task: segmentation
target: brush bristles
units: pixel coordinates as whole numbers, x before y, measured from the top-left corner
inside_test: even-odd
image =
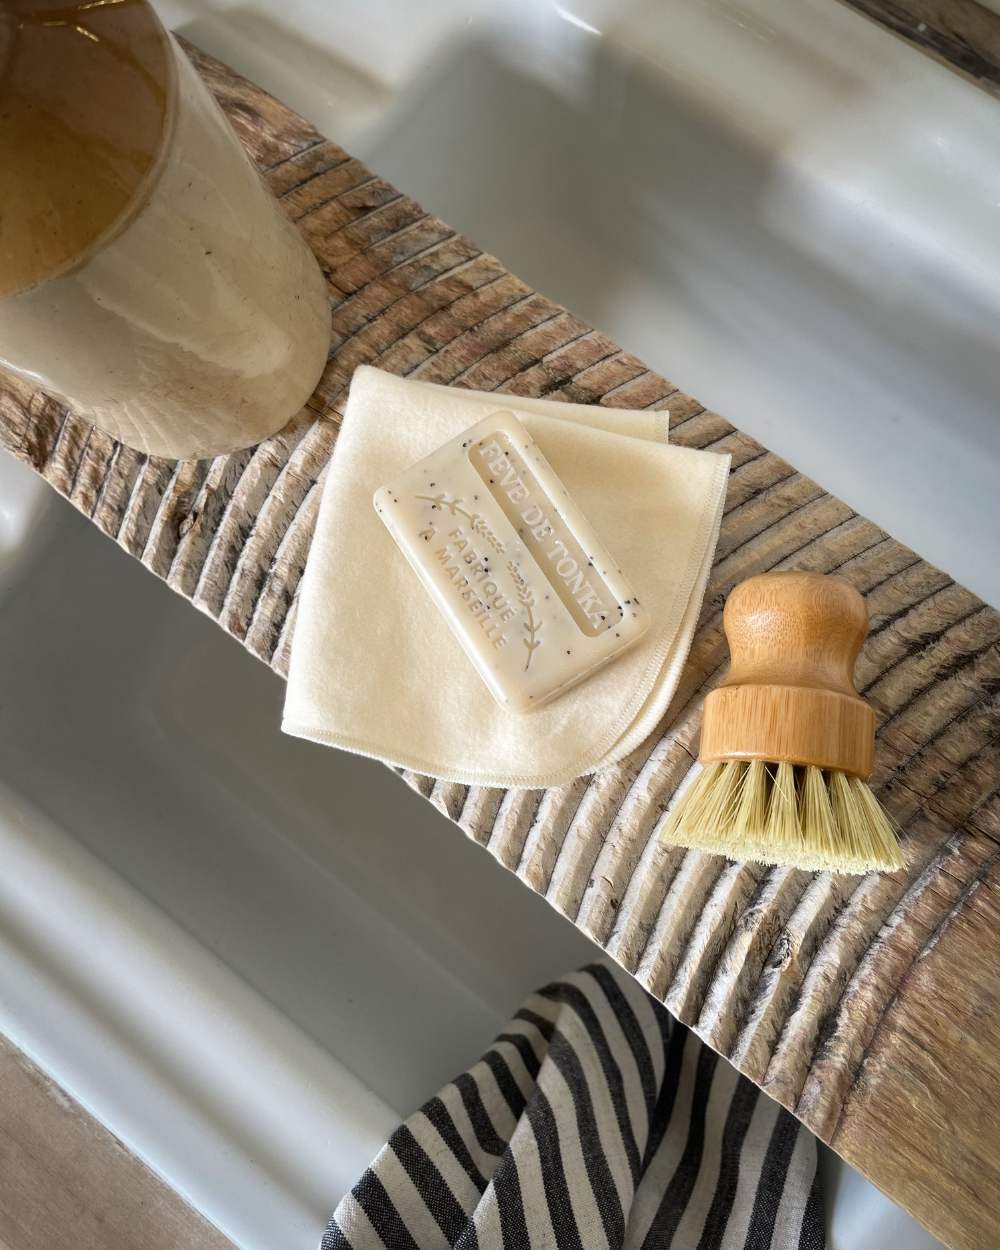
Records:
[[[763,761],[753,759],[740,777],[740,770],[735,770],[735,774],[739,779],[739,799],[731,833],[733,840],[742,844],[759,839],[760,831],[766,824],[770,788],[767,775],[767,767]]]
[[[667,816],[661,836],[668,843],[744,860],[857,875],[873,871],[894,871],[904,866],[892,824],[869,788],[860,778],[786,763],[771,765],[756,761],[719,761],[707,764]]]

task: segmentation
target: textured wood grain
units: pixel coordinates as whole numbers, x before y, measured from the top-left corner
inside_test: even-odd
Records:
[[[845,4],[868,17],[936,60],[961,74],[993,94],[1000,95],[1000,15],[975,0],[841,0]]]
[[[7,1250],[45,1250],[64,1245],[80,1250],[233,1250],[232,1243],[197,1213],[121,1143],[34,1066],[7,1040],[0,1037],[0,1245]]]
[[[330,364],[305,414],[255,450],[200,463],[154,461],[118,446],[45,397],[9,380],[0,388],[0,437],[100,527],[281,674],[285,671],[299,584],[352,370],[361,362],[441,383],[582,402],[668,410],[675,443],[731,452],[733,468],[718,553],[684,678],[669,715],[645,744],[615,767],[554,790],[525,791],[472,788],[408,774],[409,784],[592,937],[704,1038],[955,1247],[995,1247],[1000,1105],[1000,927],[996,923],[1000,844],[1000,615],[586,324],[539,294],[252,85],[195,52],[196,59],[248,148],[321,258],[334,307]],[[873,626],[858,665],[859,689],[875,710],[879,731],[874,787],[904,830],[905,870],[891,877],[843,878],[737,864],[661,846],[656,835],[672,796],[693,767],[703,697],[720,679],[726,658],[721,615],[725,595],[738,580],[765,569],[837,571],[866,596]]]

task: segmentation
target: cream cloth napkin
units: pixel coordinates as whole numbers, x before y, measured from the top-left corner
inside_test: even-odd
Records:
[[[364,365],[354,374],[343,424],[328,473],[299,599],[282,726],[285,732],[367,755],[443,779],[472,784],[537,787],[563,784],[623,757],[652,731],[668,707],[687,654],[716,545],[730,457],[666,444],[668,414],[556,403],[407,381]],[[497,408],[511,410],[520,418],[610,551],[652,618],[648,634],[604,668],[540,709],[519,716],[497,705],[372,507],[373,491]]]

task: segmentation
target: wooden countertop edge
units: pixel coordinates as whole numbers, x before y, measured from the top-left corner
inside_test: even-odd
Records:
[[[69,1242],[77,1250],[231,1250],[232,1243],[50,1079],[7,1039],[0,1036],[0,1164],[4,1178],[0,1191],[0,1250],[46,1250]]]
[[[923,53],[964,77],[991,94],[1000,96],[1000,15],[975,0],[838,0],[848,7],[872,20]]]

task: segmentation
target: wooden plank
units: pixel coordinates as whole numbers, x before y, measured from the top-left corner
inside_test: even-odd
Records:
[[[841,0],[848,6],[870,18],[911,45],[995,95],[1000,95],[1000,15],[975,0]]]
[[[1000,832],[1000,615],[603,336],[536,292],[249,83],[192,49],[194,60],[239,126],[241,136],[317,252],[334,302],[330,363],[306,413],[257,449],[193,466],[146,459],[110,443],[56,403],[10,378],[0,385],[0,441],[44,476],[102,529],[283,675],[295,618],[295,598],[311,539],[324,470],[332,454],[351,372],[362,361],[432,381],[585,402],[668,409],[675,443],[732,451],[733,471],[718,553],[688,664],[672,709],[649,740],[618,765],[557,790],[523,792],[445,785],[407,773],[408,783],[585,931],[705,1039],[955,1248],[995,1246],[994,1204],[973,1198],[1000,1189],[996,1054],[1000,1053],[1000,926],[990,923]],[[892,877],[856,879],[734,864],[661,846],[657,836],[667,805],[693,764],[703,698],[727,661],[720,620],[724,597],[738,580],[762,570],[793,567],[841,573],[866,595],[874,625],[859,666],[859,680],[880,721],[874,785],[904,831],[905,870]]]
[[[230,1242],[23,1055],[8,1039],[0,1037],[0,1245],[7,1250],[47,1250],[63,1244],[82,1250],[233,1250]]]

